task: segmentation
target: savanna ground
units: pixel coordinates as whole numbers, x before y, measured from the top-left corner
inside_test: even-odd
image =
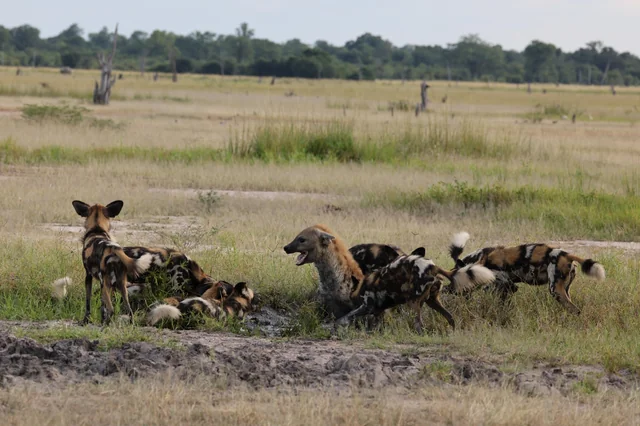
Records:
[[[115,86],[110,107],[93,107],[89,102],[96,71],[64,76],[53,70],[28,70],[16,77],[14,69],[0,68],[0,320],[0,413],[4,424],[157,424],[229,422],[238,424],[513,424],[640,423],[640,263],[640,129],[640,89],[620,87],[615,96],[601,87],[535,86],[532,94],[514,85],[432,82],[428,112],[413,116],[419,83],[281,80],[181,75],[179,83],[128,73]],[[598,259],[607,269],[607,280],[597,283],[578,273],[571,295],[583,314],[573,317],[552,300],[546,288],[521,287],[506,307],[489,293],[478,292],[468,299],[451,297],[444,300],[460,327],[451,333],[441,318],[424,308],[428,334],[415,335],[411,317],[401,309],[390,312],[383,328],[370,333],[351,329],[334,332],[322,322],[311,300],[317,277],[312,266],[297,267],[282,249],[303,227],[324,222],[351,245],[364,242],[392,243],[409,250],[422,245],[439,266],[452,267],[446,248],[453,233],[466,229],[472,236],[466,252],[491,244],[552,242],[579,255]],[[98,327],[99,296],[93,297],[94,325],[79,327],[84,298],[80,220],[70,204],[75,198],[91,203],[124,199],[124,211],[114,222],[114,234],[121,245],[169,245],[187,252],[218,280],[245,281],[259,293],[266,315],[245,323],[209,321],[185,331],[115,324],[103,330]],[[64,302],[51,301],[49,283],[67,274],[75,281]]]

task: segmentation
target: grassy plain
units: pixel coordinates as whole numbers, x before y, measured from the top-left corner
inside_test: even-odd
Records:
[[[78,227],[82,224],[70,205],[73,198],[92,203],[124,199],[124,213],[114,222],[116,239],[122,244],[166,244],[185,250],[218,279],[247,281],[271,305],[292,311],[296,322],[289,337],[328,338],[307,302],[317,279],[312,267],[297,268],[281,249],[302,228],[322,221],[351,244],[366,242],[394,243],[408,250],[422,245],[440,266],[452,266],[445,252],[451,235],[463,229],[471,233],[470,250],[490,244],[555,241],[580,255],[600,259],[607,271],[607,280],[599,284],[579,275],[572,292],[574,302],[584,310],[579,318],[564,312],[544,288],[521,287],[510,305],[502,308],[490,295],[477,293],[469,300],[452,298],[445,301],[462,328],[447,335],[441,319],[426,311],[427,326],[435,332],[420,337],[412,332],[410,318],[401,312],[393,314],[383,330],[370,334],[350,330],[339,338],[376,347],[443,345],[451,350],[478,357],[499,356],[519,366],[541,361],[557,364],[599,364],[612,372],[640,370],[640,265],[637,245],[616,242],[640,242],[640,88],[618,88],[616,97],[603,87],[534,86],[530,95],[522,85],[432,82],[428,112],[415,117],[412,109],[389,108],[390,103],[416,105],[418,83],[279,79],[271,86],[268,79],[183,75],[176,84],[164,75],[155,83],[150,76],[127,73],[115,84],[111,106],[95,107],[88,102],[96,72],[80,71],[66,77],[53,70],[29,69],[17,77],[14,69],[0,68],[0,319],[28,321],[81,318],[83,293]],[[442,423],[598,423],[610,403],[637,405],[637,395],[617,393],[570,397],[566,402],[526,399],[506,389],[447,388],[435,390],[425,409],[419,395],[406,406],[432,415]],[[420,423],[414,412],[370,406],[366,398],[335,401],[330,391],[315,402],[306,395],[284,396],[242,391],[224,415],[238,423],[280,423],[281,417],[265,417],[259,406],[289,404],[299,408],[318,403],[318,424],[326,423],[329,410],[339,423],[367,423],[384,412],[388,423]],[[68,299],[62,305],[50,301],[48,283],[66,274],[75,280]],[[77,393],[91,399],[100,391],[88,386],[67,389],[54,397],[38,391],[30,396],[55,405],[50,399]],[[19,332],[47,341],[82,331],[41,334],[26,329]],[[62,118],[42,111],[59,111],[61,107],[78,112],[82,120]],[[145,406],[138,387],[127,385],[123,391]],[[118,343],[118,330],[106,332],[107,346]],[[126,331],[121,342],[137,339],[144,331]],[[21,407],[16,395],[3,395],[4,403]],[[221,413],[193,411],[182,420]],[[632,424],[638,413],[616,412]],[[110,396],[102,408],[107,412],[118,399]],[[292,424],[301,423],[293,411],[285,418]],[[241,402],[259,401],[245,412]],[[31,423],[39,423],[39,411],[33,411]],[[163,393],[160,382],[154,382],[153,392]],[[72,420],[64,412],[56,423]],[[179,391],[191,396],[189,384]],[[357,407],[358,417],[347,417]],[[198,407],[210,401],[192,401]]]

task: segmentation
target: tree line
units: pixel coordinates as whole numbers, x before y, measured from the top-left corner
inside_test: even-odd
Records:
[[[189,73],[314,78],[332,78],[362,80],[385,79],[432,79],[458,81],[485,81],[518,83],[535,82],[572,84],[640,85],[640,58],[628,52],[619,52],[599,41],[594,41],[573,52],[566,52],[552,44],[534,40],[521,52],[490,44],[473,34],[461,37],[458,42],[446,46],[428,45],[414,45],[396,46],[379,36],[366,33],[340,47],[321,40],[309,46],[296,38],[280,44],[257,36],[247,23],[242,23],[232,35],[196,31],[186,36],[159,30],[151,32],[135,31],[128,37],[118,34],[118,51],[114,63],[116,69],[167,72],[172,70],[169,58],[173,55],[178,73]],[[111,49],[114,34],[106,27],[85,37],[82,29],[75,23],[54,37],[42,38],[38,29],[29,25],[7,28],[0,26],[0,65],[65,67],[90,69],[98,67],[97,53]]]

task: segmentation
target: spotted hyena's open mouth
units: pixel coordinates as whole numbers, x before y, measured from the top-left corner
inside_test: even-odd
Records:
[[[299,266],[304,264],[308,254],[308,252],[304,251],[303,251],[297,256],[296,261],[296,265]]]

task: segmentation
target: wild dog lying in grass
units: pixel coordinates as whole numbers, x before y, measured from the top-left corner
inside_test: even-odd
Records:
[[[551,247],[545,244],[535,243],[509,247],[499,246],[482,248],[459,259],[469,238],[469,233],[463,232],[454,236],[450,249],[450,254],[458,267],[473,264],[483,265],[496,273],[496,286],[504,298],[517,291],[516,283],[526,283],[532,285],[549,285],[549,290],[554,299],[571,312],[576,314],[580,314],[580,309],[571,302],[569,290],[576,274],[575,262],[579,263],[584,274],[599,280],[605,280],[605,271],[602,265],[591,259],[584,259],[569,253],[561,249]],[[461,290],[473,290],[474,288],[461,289],[453,287],[452,291],[457,292]]]
[[[439,297],[442,286],[442,282],[439,275],[445,276],[455,287],[466,288],[489,283],[495,279],[494,274],[488,269],[479,265],[471,265],[451,271],[445,270],[435,265],[433,261],[417,255],[402,255],[388,265],[364,277],[358,284],[352,295],[352,299],[358,299],[361,305],[344,316],[337,321],[337,325],[346,325],[354,318],[369,314],[378,315],[387,309],[406,303],[416,314],[415,325],[416,331],[421,332],[423,325],[421,314],[421,307],[425,303],[444,317],[455,330],[455,322],[452,316],[443,306]]]
[[[151,256],[147,254],[142,256],[138,259],[134,259],[126,255],[122,247],[117,244],[110,234],[111,220],[119,214],[123,206],[123,202],[119,200],[111,202],[106,206],[98,204],[91,206],[81,201],[76,200],[71,203],[78,215],[85,218],[85,233],[82,239],[83,245],[82,259],[86,274],[85,281],[86,298],[85,313],[82,324],[88,323],[90,316],[92,280],[96,279],[100,282],[102,299],[101,314],[101,320],[104,325],[108,323],[114,311],[111,299],[112,290],[120,291],[126,313],[132,318],[133,313],[130,305],[127,290],[128,276],[138,276],[148,269],[152,260]]]
[[[200,313],[206,316],[219,319],[230,317],[244,318],[245,314],[254,310],[254,293],[243,281],[233,286],[231,292],[227,295],[226,283],[214,286],[208,290],[200,297],[193,297],[182,300],[175,298],[165,299],[165,303],[151,309],[147,317],[147,321],[149,325],[154,325],[163,320],[178,320],[191,314]]]
[[[137,278],[129,277],[130,283],[128,290],[130,295],[139,292],[152,281],[155,274],[166,274],[170,285],[176,295],[181,297],[194,296],[201,296],[204,292],[213,287],[216,282],[212,277],[205,273],[203,269],[193,260],[185,254],[170,248],[154,248],[136,246],[132,247],[123,247],[125,254],[130,257],[135,259],[139,259],[144,256],[151,256],[151,267]]]

